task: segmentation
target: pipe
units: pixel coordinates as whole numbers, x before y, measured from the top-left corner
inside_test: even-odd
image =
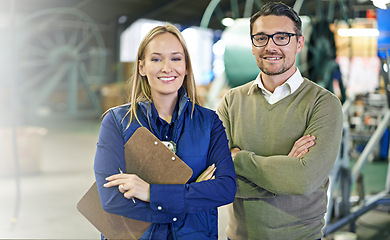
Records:
[[[15,199],[14,213],[11,222],[11,228],[13,228],[18,221],[20,211],[21,199],[21,192],[20,169],[20,165],[18,147],[18,133],[17,135],[18,120],[16,111],[18,103],[16,89],[16,66],[15,55],[16,49],[15,42],[16,36],[15,38],[16,21],[15,17],[16,13],[16,0],[10,0],[9,10],[11,35],[10,34],[11,42],[10,47],[11,51],[10,62],[10,82],[11,95],[10,93],[11,101],[11,108],[10,112],[11,116],[12,134],[12,146],[14,167],[16,196]]]
[[[381,120],[380,123],[375,131],[369,140],[360,156],[359,157],[357,161],[352,170],[352,178],[351,182],[354,183],[356,180],[360,172],[367,160],[369,155],[371,154],[374,148],[378,143],[384,132],[389,125],[390,119],[390,110],[386,110],[386,114],[384,116]]]
[[[201,20],[200,27],[207,28],[208,28],[209,23],[212,15],[214,11],[218,4],[219,4],[220,0],[212,0],[207,7],[203,15]]]
[[[245,6],[243,17],[244,18],[250,18],[252,14],[253,8],[253,4],[254,0],[247,0]]]
[[[349,223],[353,222],[362,215],[380,205],[390,205],[390,200],[389,196],[385,193],[381,192],[371,198],[376,198],[372,202],[363,207],[356,211],[343,218],[332,224],[327,226],[324,230],[324,236],[326,236],[331,233],[336,231],[344,226]]]

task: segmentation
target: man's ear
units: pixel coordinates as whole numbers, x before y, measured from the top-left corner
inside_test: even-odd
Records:
[[[304,42],[304,36],[302,35],[298,37],[297,49],[297,53],[300,53],[302,51],[304,44],[305,40]]]

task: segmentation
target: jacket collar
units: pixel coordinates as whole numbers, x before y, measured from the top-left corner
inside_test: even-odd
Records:
[[[187,101],[188,103],[190,100],[184,87],[181,87],[178,91],[178,103],[179,105],[177,118],[179,118],[185,109],[187,105]],[[138,103],[142,111],[145,115],[146,116],[152,116],[152,112],[151,106],[150,108],[151,102],[148,100],[144,100],[146,101],[141,101]]]

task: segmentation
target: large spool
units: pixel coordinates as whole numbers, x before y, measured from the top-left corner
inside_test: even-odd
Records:
[[[233,25],[225,29],[221,37],[225,44],[225,50],[224,57],[226,77],[228,81],[229,87],[234,87],[242,85],[255,79],[259,72],[260,71],[252,54],[249,23],[249,18],[243,18],[241,19],[236,19]]]

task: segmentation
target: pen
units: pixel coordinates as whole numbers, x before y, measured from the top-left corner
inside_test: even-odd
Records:
[[[123,172],[121,168],[118,168],[119,171],[122,175],[123,173]],[[133,204],[134,203],[136,203],[134,198],[132,197]]]

